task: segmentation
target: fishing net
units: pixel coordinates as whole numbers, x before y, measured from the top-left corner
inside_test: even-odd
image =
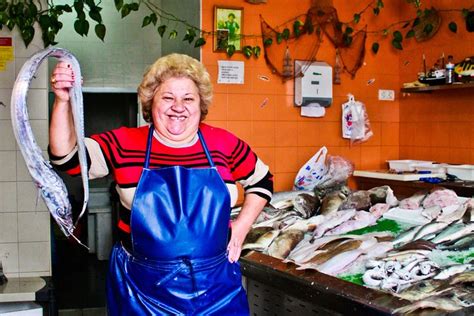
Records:
[[[343,32],[343,23],[339,20],[336,9],[332,5],[331,1],[323,1],[317,5],[313,5],[306,14],[295,17],[277,28],[271,26],[260,16],[265,61],[270,68],[285,81],[302,75],[310,65],[316,59],[319,48],[324,36],[326,36],[337,51],[335,65],[338,69],[341,62],[342,68],[353,77],[362,65],[365,53],[365,43],[367,35],[366,28],[361,29],[353,35]],[[306,61],[301,69],[293,69],[294,60]]]

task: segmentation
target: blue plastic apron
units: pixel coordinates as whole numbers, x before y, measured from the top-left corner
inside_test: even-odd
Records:
[[[247,298],[242,285],[240,267],[238,263],[231,264],[226,257],[228,226],[230,215],[230,196],[227,188],[215,167],[200,131],[198,135],[211,167],[191,169],[179,166],[150,169],[149,163],[154,127],[150,125],[144,168],[136,190],[131,212],[131,233],[133,253],[129,253],[121,244],[116,244],[111,253],[107,290],[109,315],[245,315],[249,314]]]

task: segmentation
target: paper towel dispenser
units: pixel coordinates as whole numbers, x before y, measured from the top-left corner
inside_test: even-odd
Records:
[[[324,62],[314,62],[299,60],[295,60],[295,74],[301,73],[302,75],[295,77],[295,86],[294,103],[298,106],[305,106],[311,104],[318,104],[323,107],[328,107],[331,105],[333,96],[332,87],[332,67],[328,64]]]

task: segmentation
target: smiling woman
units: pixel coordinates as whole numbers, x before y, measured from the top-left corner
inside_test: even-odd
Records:
[[[118,228],[120,240],[112,250],[107,287],[108,315],[142,314],[146,311],[155,314],[210,314],[249,314],[246,295],[241,283],[241,274],[238,262],[243,242],[251,226],[273,193],[273,181],[269,169],[256,155],[247,144],[228,131],[203,123],[212,99],[212,88],[209,75],[202,63],[187,55],[171,54],[158,59],[145,74],[138,90],[144,118],[151,125],[134,128],[123,127],[91,136],[85,139],[90,167],[89,174],[91,179],[113,175],[120,200]],[[53,71],[56,81],[53,87],[55,98],[52,114],[50,136],[50,159],[60,169],[75,175],[77,168],[77,152],[71,131],[68,90],[75,75],[67,63],[59,63]],[[230,209],[237,201],[237,183],[243,186],[245,197],[239,216],[230,223]],[[194,300],[184,299],[191,296]]]

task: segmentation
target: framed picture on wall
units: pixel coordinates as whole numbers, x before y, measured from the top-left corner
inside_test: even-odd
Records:
[[[243,16],[243,8],[215,6],[214,9],[214,51],[226,51],[232,44],[236,51],[241,51],[242,44],[241,43],[242,26]]]

